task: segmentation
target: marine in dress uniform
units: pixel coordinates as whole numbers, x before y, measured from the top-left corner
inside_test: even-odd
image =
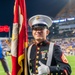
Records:
[[[51,64],[52,65],[48,66],[46,64],[48,59],[49,47],[49,46],[51,42],[50,42],[47,40],[42,40],[44,41],[40,41],[39,43],[34,42],[34,43],[28,47],[28,55],[29,59],[28,57],[28,63],[29,71],[30,75],[70,75],[71,73],[71,68],[68,62],[68,61],[65,56],[60,47],[61,46],[59,46],[55,44],[53,46],[53,50]],[[43,27],[44,29],[44,27],[48,29],[52,24],[52,21],[50,17],[43,15],[36,15],[32,17],[29,19],[29,24],[32,29],[33,32],[33,29],[37,29],[35,28],[41,29]],[[29,47],[31,46],[31,48]]]

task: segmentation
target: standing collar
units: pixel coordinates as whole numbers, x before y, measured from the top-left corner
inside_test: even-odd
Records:
[[[37,44],[36,42],[34,43],[38,46],[44,46],[50,43],[49,41],[45,40]]]

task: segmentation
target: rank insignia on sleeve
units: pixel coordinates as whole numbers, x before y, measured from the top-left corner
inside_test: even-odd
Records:
[[[61,58],[64,63],[68,63],[68,61],[65,55],[63,53],[61,57]]]

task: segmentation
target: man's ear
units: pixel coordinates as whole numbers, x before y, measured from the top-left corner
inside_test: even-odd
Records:
[[[48,35],[50,32],[48,29],[47,30],[46,34]]]

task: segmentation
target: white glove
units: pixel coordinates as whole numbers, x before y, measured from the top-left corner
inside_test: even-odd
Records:
[[[40,66],[38,68],[38,75],[47,74],[51,73],[50,72],[49,67],[45,65],[40,61],[39,62]]]

